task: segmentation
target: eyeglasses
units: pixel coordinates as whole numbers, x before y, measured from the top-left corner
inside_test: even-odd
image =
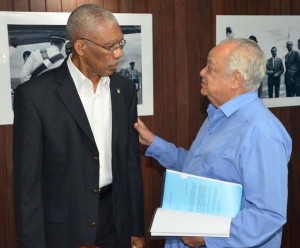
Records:
[[[115,54],[118,49],[123,49],[126,43],[126,41],[127,40],[123,39],[117,44],[112,45],[114,46],[108,47],[104,46],[97,43],[87,38],[80,38],[78,39],[86,40],[90,42],[95,45],[107,50],[108,51],[112,54]]]

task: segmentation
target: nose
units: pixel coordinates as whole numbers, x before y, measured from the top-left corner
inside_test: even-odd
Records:
[[[205,72],[206,74],[207,66],[205,66],[205,67],[201,69],[199,75],[202,77],[204,77]]]
[[[114,57],[119,58],[123,56],[123,51],[120,47],[116,49],[113,54]]]

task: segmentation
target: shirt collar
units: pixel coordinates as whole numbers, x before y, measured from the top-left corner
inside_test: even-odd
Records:
[[[92,89],[92,82],[75,66],[71,59],[72,55],[73,54],[70,54],[67,61],[67,65],[70,72],[72,78],[75,84],[77,90],[79,93],[84,84]],[[109,77],[105,76],[103,78],[102,76],[99,82],[100,85],[109,87],[110,81]],[[87,82],[89,82],[88,86],[87,83]]]
[[[257,91],[249,91],[230,100],[225,103],[218,108],[220,109],[227,118],[229,117],[235,112],[241,108],[245,105],[250,103],[258,99]],[[207,111],[209,116],[212,116],[217,109],[211,104],[209,104],[208,109]]]

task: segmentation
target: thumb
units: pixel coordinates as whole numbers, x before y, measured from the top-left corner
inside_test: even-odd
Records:
[[[134,128],[139,132],[141,128],[140,126],[139,119],[138,117],[138,121],[134,123]]]

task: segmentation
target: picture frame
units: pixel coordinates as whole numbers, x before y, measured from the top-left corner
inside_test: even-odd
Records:
[[[13,124],[13,95],[15,88],[21,83],[19,76],[25,61],[23,61],[24,52],[28,50],[32,51],[49,45],[49,38],[50,34],[65,36],[67,38],[65,27],[70,13],[62,12],[18,12],[2,11],[0,14],[0,71],[1,78],[0,83],[0,99],[2,107],[0,109],[0,125],[6,125]],[[138,99],[138,116],[153,115],[153,56],[152,33],[152,14],[132,14],[114,13],[117,19],[123,32],[126,44],[123,50],[123,55],[119,61],[117,72],[121,74],[130,68],[130,63],[134,61],[135,67],[139,73],[139,82],[136,86]],[[61,51],[66,57],[65,47]]]
[[[267,61],[271,56],[271,47],[277,47],[277,57],[282,59],[284,67],[284,72],[286,71],[285,64],[285,57],[287,53],[286,42],[291,40],[293,43],[293,49],[299,52],[297,45],[298,39],[300,39],[300,25],[299,27],[300,16],[282,16],[242,15],[216,15],[216,44],[220,43],[222,40],[229,39],[232,37],[237,38],[254,38],[263,51]],[[284,74],[281,75],[280,86],[280,94],[278,98],[269,98],[268,89],[267,74],[262,83],[262,93],[260,97],[267,107],[279,107],[296,106],[300,105],[300,96],[286,97],[286,88]]]

